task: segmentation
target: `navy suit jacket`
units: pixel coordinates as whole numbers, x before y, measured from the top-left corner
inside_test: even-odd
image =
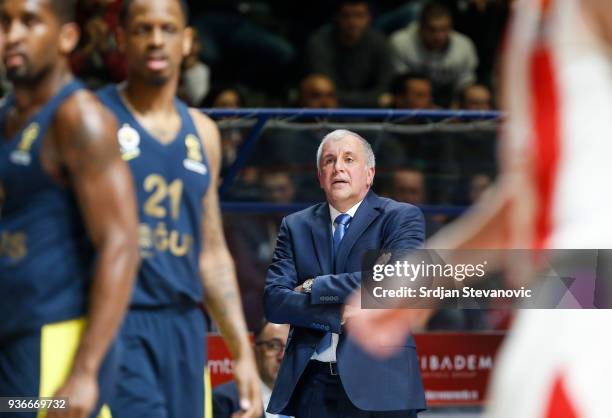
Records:
[[[235,381],[231,380],[214,388],[212,393],[213,399],[213,418],[231,418],[232,414],[240,410],[239,394],[237,385]],[[264,418],[263,414],[260,418]]]
[[[213,418],[230,418],[233,413],[240,410],[239,394],[236,382],[232,380],[214,388],[212,393],[213,405]]]
[[[425,410],[425,398],[417,359],[414,339],[410,336],[404,345],[388,358],[378,359],[370,356],[348,335],[340,324],[342,308],[345,301],[360,285],[362,256],[367,250],[392,249],[414,249],[422,246],[425,236],[423,215],[417,207],[377,196],[370,190],[359,207],[339,247],[336,259],[332,261],[332,240],[331,223],[328,203],[322,203],[283,218],[273,259],[267,274],[265,293],[265,309],[268,320],[275,323],[289,323],[291,328],[285,353],[268,408],[269,412],[295,415],[290,400],[297,383],[321,339],[328,331],[340,334],[336,356],[339,375],[343,386],[352,403],[360,409],[370,411]],[[311,294],[295,292],[294,288],[308,278],[315,277]]]

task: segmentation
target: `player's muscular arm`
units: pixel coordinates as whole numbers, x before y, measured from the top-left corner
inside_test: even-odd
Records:
[[[71,374],[59,393],[70,397],[71,407],[83,408],[83,416],[87,416],[86,408],[94,407],[97,396],[97,372],[108,348],[122,320],[128,305],[139,261],[138,250],[137,212],[132,178],[128,168],[119,155],[116,143],[116,121],[97,101],[90,93],[78,92],[57,110],[52,132],[52,142],[59,161],[68,173],[68,180],[76,195],[87,231],[96,251],[96,261],[90,294],[87,324],[76,354]],[[93,404],[89,404],[93,395]]]
[[[205,297],[205,306],[219,327],[235,361],[235,373],[240,393],[241,402],[248,400],[250,405],[244,405],[244,417],[259,417],[261,413],[261,402],[258,376],[244,318],[233,261],[226,244],[221,219],[217,190],[221,159],[221,150],[219,132],[214,122],[197,111],[192,109],[191,114],[203,141],[209,164],[211,182],[204,200],[203,239],[203,247],[199,262]]]

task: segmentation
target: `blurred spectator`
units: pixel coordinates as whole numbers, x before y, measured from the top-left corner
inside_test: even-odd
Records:
[[[282,217],[275,214],[262,216],[257,224],[245,224],[244,235],[245,241],[249,242],[258,260],[258,261],[264,273],[271,262]],[[262,201],[270,204],[283,205],[289,204],[295,202],[296,189],[291,175],[287,171],[264,172],[261,177],[261,189]]]
[[[127,72],[125,61],[116,44],[116,30],[118,26],[118,17],[121,4],[121,0],[89,0],[83,3],[79,19],[83,33],[80,44],[71,57],[71,65],[73,72],[77,75],[92,89],[96,89],[108,83],[122,81],[125,77]]]
[[[245,106],[245,98],[240,87],[229,87],[225,86],[223,87],[219,87],[213,90],[210,95],[206,105],[207,107],[224,108],[240,108]]]
[[[463,189],[459,192],[460,196],[456,199],[458,203],[463,204],[472,202],[465,198],[466,192],[465,187],[471,177],[484,172],[496,172],[496,167],[497,140],[496,136],[497,130],[493,127],[475,126],[473,131],[457,133],[450,144],[452,159],[458,163],[453,175],[462,177]],[[462,90],[459,96],[458,105],[461,110],[482,111],[493,111],[493,101],[491,91],[485,84],[470,84]]]
[[[431,82],[427,76],[414,73],[407,73],[396,77],[393,82],[391,87],[391,91],[393,98],[393,107],[397,109],[430,109],[434,108],[432,88]]]
[[[274,386],[284,353],[289,331],[289,326],[285,324],[274,324],[267,321],[264,326],[256,333],[254,350],[257,367],[261,382],[263,408],[264,412],[269,402],[272,390]],[[241,409],[238,389],[236,384],[233,380],[224,384],[220,385],[213,390],[213,418],[239,418]],[[277,418],[279,415],[271,414],[266,412],[263,418]]]
[[[315,154],[321,139],[329,130],[314,124],[311,129],[290,130],[282,127],[273,127],[265,130],[256,147],[256,153],[251,161],[262,166],[277,166],[282,165],[290,168],[308,172],[306,190],[312,190],[315,180],[311,174],[315,164],[315,159],[311,157]],[[338,104],[335,84],[328,76],[320,74],[312,74],[301,80],[299,95],[297,103],[300,107],[315,109],[337,108]],[[304,190],[303,183],[299,189]]]
[[[178,95],[192,107],[199,107],[208,93],[210,86],[210,71],[207,65],[199,61],[199,53],[201,49],[201,44],[197,32],[194,28],[194,37],[192,47],[190,53],[182,62],[182,70],[180,83],[178,91]]]
[[[252,88],[259,89],[277,95],[283,93],[288,76],[291,72],[289,70],[295,59],[295,49],[274,27],[278,19],[274,18],[275,9],[264,2],[236,0],[210,0],[201,3],[200,14],[193,19],[193,24],[198,30],[203,47],[200,54],[201,59],[211,67],[216,81],[231,82],[238,80]]]
[[[474,42],[479,59],[477,74],[478,79],[489,84],[493,84],[494,68],[499,48],[510,12],[510,1],[506,0],[444,0],[451,10],[454,18],[456,30],[466,35]]]
[[[470,180],[470,186],[469,195],[471,203],[474,203],[478,201],[484,192],[492,183],[492,178],[486,174],[481,173],[473,176]]]
[[[448,108],[454,94],[466,85],[476,81],[475,71],[478,64],[478,60],[473,43],[469,38],[453,30],[453,23],[450,10],[440,3],[432,2],[425,6],[418,21],[392,34],[391,41],[393,48],[395,72],[399,73],[414,71],[428,75],[432,82],[434,89],[434,102]]]
[[[385,103],[380,102],[389,86],[392,75],[390,47],[385,37],[370,27],[370,10],[367,0],[340,0],[334,24],[327,24],[313,34],[308,43],[306,61],[307,73],[319,73],[327,75],[336,83],[340,105],[346,107],[375,107]]]
[[[261,273],[261,280],[263,280],[268,267],[271,261],[282,216],[283,215],[271,214],[264,214],[252,218],[236,220],[237,230],[250,255],[249,256],[254,262],[258,271]],[[260,187],[261,197],[261,201],[265,203],[281,205],[293,203],[295,201],[296,189],[291,175],[285,171],[269,171],[261,174]]]
[[[294,201],[296,192],[295,187],[289,173],[285,172],[269,172],[263,174],[261,179],[262,189],[262,197],[263,201],[279,204],[288,204]],[[274,242],[276,237],[274,233]]]
[[[313,74],[304,78],[300,84],[300,90],[298,104],[300,107],[317,109],[329,109],[338,107],[338,100],[336,94],[336,90],[334,82],[327,76],[319,74]]]
[[[493,109],[492,94],[488,87],[482,84],[473,84],[464,88],[461,93],[459,104],[461,110],[485,111],[489,111]]]
[[[221,177],[224,178],[227,174],[228,170],[236,161],[239,151],[244,139],[250,130],[249,126],[246,127],[227,123],[237,118],[226,118],[219,121],[219,127],[221,140],[222,154],[222,164]],[[248,165],[243,167],[228,193],[222,197],[228,200],[253,201],[257,199],[259,195],[258,180],[258,169],[252,165]],[[241,87],[237,86],[224,86],[213,89],[204,102],[204,107],[223,108],[231,109],[244,107],[245,101],[245,97]]]
[[[247,217],[235,213],[224,214],[224,221],[225,231],[228,247],[234,258],[245,315],[250,331],[261,322],[263,315],[263,292],[266,272],[272,259],[279,227],[285,212],[272,213],[251,214]],[[265,203],[274,204],[288,204],[294,201],[296,189],[289,172],[276,172],[266,172],[262,174],[259,191]]]
[[[415,205],[420,206],[426,203],[427,195],[425,179],[424,173],[418,169],[410,168],[403,168],[395,171],[391,176],[391,183],[386,195],[397,201],[408,203]],[[425,216],[426,226],[426,237],[429,237],[437,232],[441,228],[441,224],[428,215]]]
[[[222,87],[214,89],[207,98],[204,104],[205,107],[222,108],[240,108],[244,106],[244,98],[238,87]],[[220,128],[222,147],[222,167],[225,169],[235,162],[239,147],[243,139],[243,132],[238,128],[226,128]]]
[[[393,174],[392,191],[393,198],[398,201],[419,205],[425,204],[425,176],[420,170],[414,169],[399,169]]]
[[[390,163],[390,168],[405,167],[405,161],[397,161],[400,155],[409,157],[412,164],[421,167],[427,167],[439,160],[443,160],[446,155],[445,142],[436,137],[432,139],[432,132],[422,132],[409,135],[389,134],[386,141],[387,149],[384,153],[393,152],[390,156],[385,157]],[[391,86],[392,106],[396,109],[424,110],[437,108],[433,101],[433,94],[431,82],[427,75],[419,73],[406,73],[395,76]],[[403,124],[418,125],[430,123],[429,119],[421,118],[416,119],[410,118],[402,121]],[[392,151],[391,147],[394,142],[396,150]],[[397,160],[393,165],[393,159]]]

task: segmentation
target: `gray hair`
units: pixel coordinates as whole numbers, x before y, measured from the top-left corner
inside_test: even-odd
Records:
[[[366,158],[366,168],[375,168],[375,156],[371,146],[368,141],[358,134],[349,130],[343,129],[338,129],[331,132],[324,137],[321,142],[317,150],[316,158],[317,170],[320,170],[320,161],[323,148],[327,142],[332,141],[337,141],[342,139],[348,136],[352,136],[359,140],[363,146],[364,151]]]

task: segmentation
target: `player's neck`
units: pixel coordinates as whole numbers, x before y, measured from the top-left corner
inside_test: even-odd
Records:
[[[43,105],[53,98],[68,82],[74,78],[71,72],[64,66],[58,65],[52,69],[40,79],[35,82],[14,83],[15,107],[19,113],[27,112],[33,108]]]
[[[142,82],[128,77],[128,80],[120,88],[124,96],[128,101],[130,106],[136,111],[141,114],[162,113],[174,113],[176,108],[174,103],[177,87],[177,82],[171,81],[162,85],[157,86]]]

